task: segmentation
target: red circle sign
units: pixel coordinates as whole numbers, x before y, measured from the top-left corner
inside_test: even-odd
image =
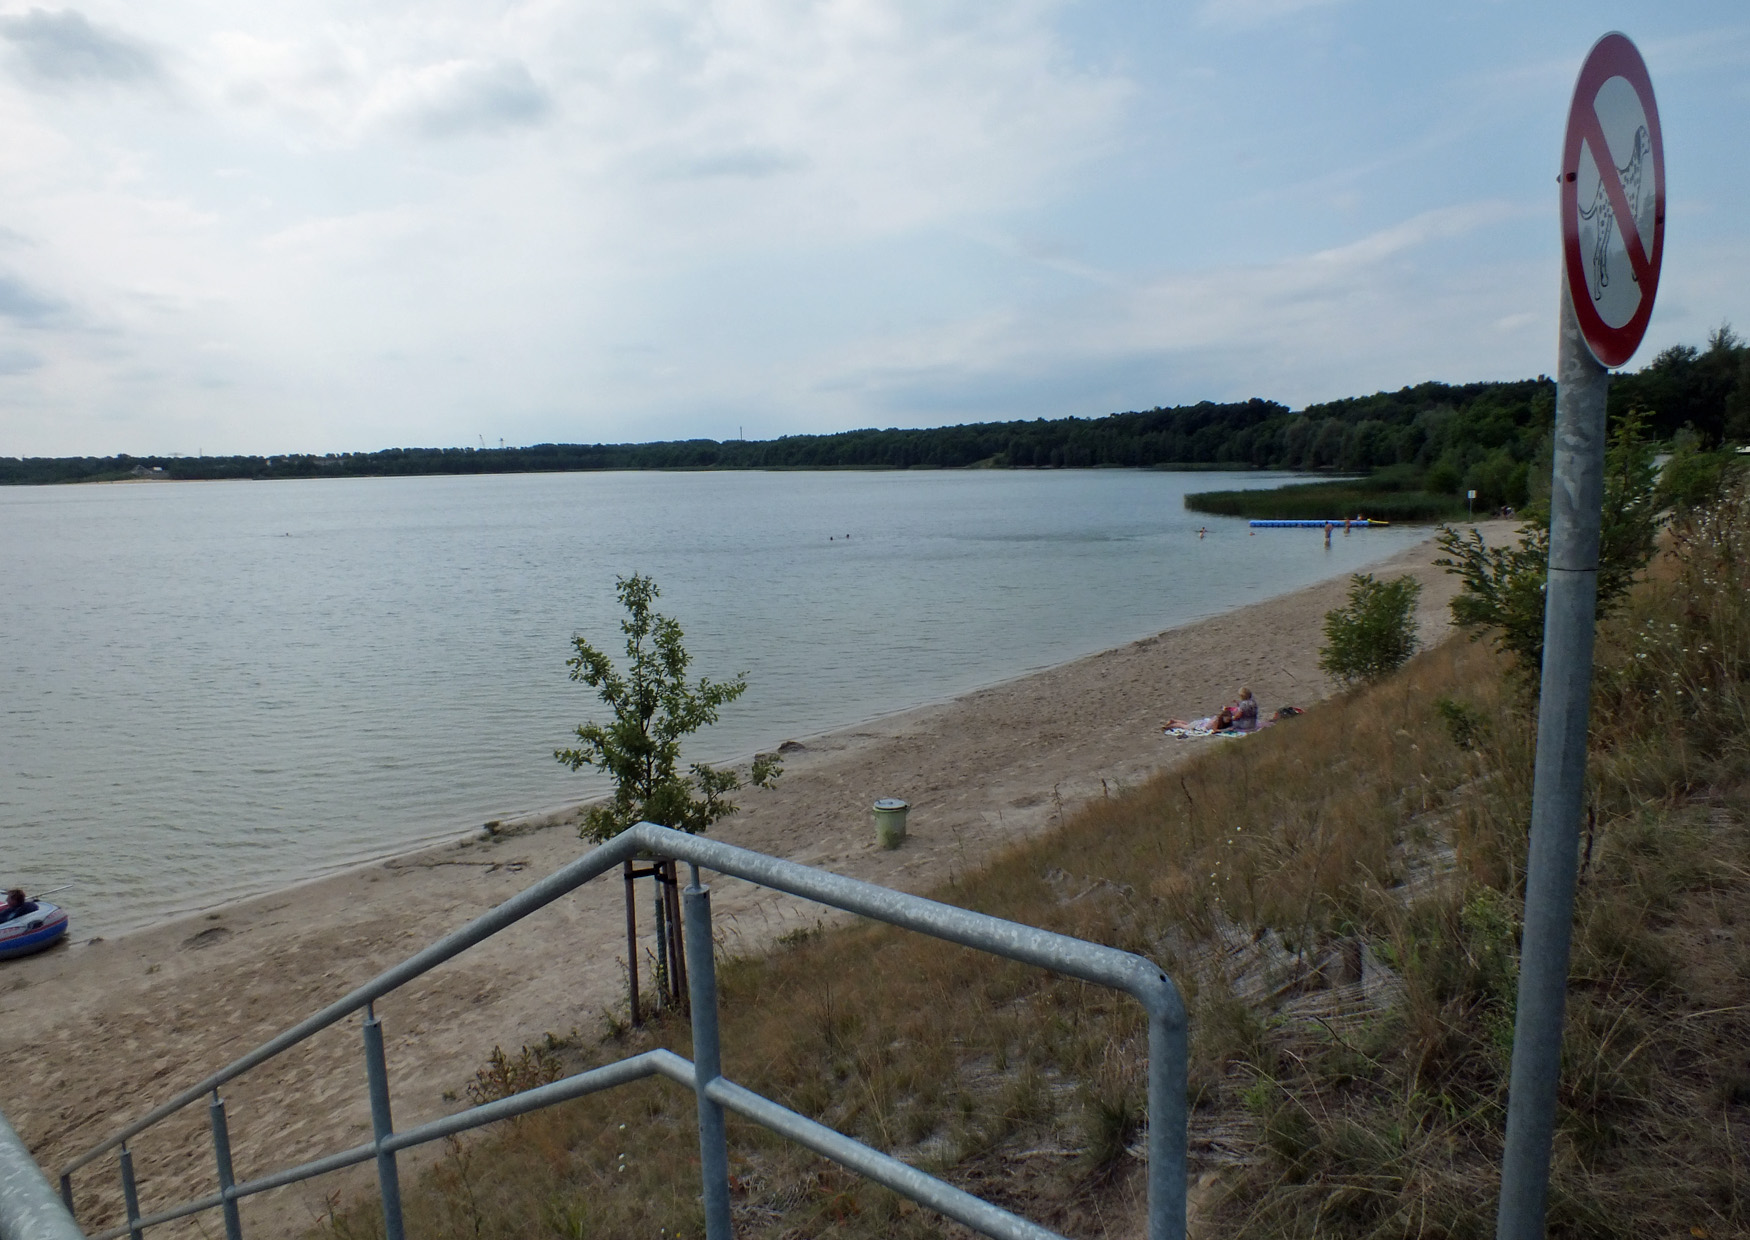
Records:
[[[1650,319],[1661,267],[1666,209],[1665,172],[1662,135],[1650,77],[1637,48],[1626,36],[1612,31],[1594,45],[1582,66],[1568,117],[1562,157],[1561,202],[1565,275],[1576,315],[1587,346],[1601,365],[1621,367],[1638,348]]]

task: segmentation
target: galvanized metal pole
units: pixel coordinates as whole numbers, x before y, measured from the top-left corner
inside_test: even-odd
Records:
[[[1182,1007],[1173,1010],[1150,1009],[1148,1030],[1148,1234],[1149,1240],[1185,1240],[1187,1231],[1188,1091],[1188,1032]]]
[[[63,1199],[58,1199],[28,1148],[4,1116],[0,1114],[0,1235],[30,1237],[34,1240],[83,1240],[84,1234],[75,1223],[71,1208],[64,1203],[72,1194],[63,1180]]]
[[[403,1219],[395,1152],[382,1144],[394,1134],[381,1023],[374,1013],[374,1006],[367,1004],[363,1030],[367,1078],[386,1240],[404,1240]]]
[[[120,1172],[126,1216],[129,1227],[129,1240],[144,1240],[144,1231],[135,1225],[140,1217],[139,1203],[131,1150],[124,1144],[121,1148],[119,1155]]]
[[[1609,376],[1584,343],[1564,279],[1561,303],[1557,401],[1545,631],[1523,933],[1497,1240],[1543,1240],[1570,950],[1579,829],[1583,813]]]
[[[235,1183],[224,1101],[216,1089],[212,1091],[209,1113],[227,1240],[243,1240],[238,1203],[229,1194]]]
[[[691,867],[692,882],[684,892],[684,930],[690,988],[693,1056],[699,1120],[702,1184],[707,1240],[732,1240],[733,1229],[730,1206],[724,1110],[720,1104],[707,1096],[707,1086],[721,1076],[717,994],[709,891],[701,886],[697,864]]]

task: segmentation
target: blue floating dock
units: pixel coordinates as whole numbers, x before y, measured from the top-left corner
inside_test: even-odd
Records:
[[[1331,520],[1297,520],[1277,519],[1265,520],[1257,519],[1249,521],[1250,527],[1271,528],[1324,528],[1327,524],[1336,527],[1381,527],[1388,526],[1390,522],[1370,519],[1357,520],[1351,519],[1346,521],[1342,518]]]

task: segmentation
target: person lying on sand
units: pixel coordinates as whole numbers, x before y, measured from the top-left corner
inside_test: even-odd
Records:
[[[1169,731],[1221,732],[1234,730],[1234,718],[1231,707],[1223,707],[1221,711],[1213,716],[1188,720],[1180,719],[1169,719],[1162,724],[1162,730]]]
[[[1238,700],[1224,707],[1213,716],[1193,720],[1169,719],[1162,724],[1163,731],[1180,730],[1207,732],[1251,732],[1258,728],[1258,706],[1250,687],[1241,688]]]

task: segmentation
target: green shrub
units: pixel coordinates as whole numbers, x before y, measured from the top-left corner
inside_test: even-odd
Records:
[[[1406,575],[1388,582],[1376,581],[1371,574],[1354,574],[1351,579],[1347,606],[1326,613],[1324,624],[1325,641],[1318,666],[1344,687],[1381,678],[1402,666],[1416,650],[1415,611],[1421,584]]]
[[[628,616],[620,624],[625,637],[626,671],[581,636],[572,638],[576,654],[567,662],[572,680],[589,685],[612,711],[612,723],[586,723],[574,729],[581,746],[554,751],[555,759],[575,771],[591,765],[614,780],[613,798],[586,811],[579,835],[602,843],[642,820],[698,834],[738,809],[726,796],[743,786],[735,771],[694,762],[688,775],[678,772],[682,739],[717,721],[720,707],[737,699],[746,689],[746,674],[718,683],[702,677],[693,685],[686,678],[691,661],[679,623],[652,610],[660,591],[652,579],[636,574],[616,580],[616,591]],[[752,764],[749,783],[766,788],[781,774],[781,758],[763,753]]]
[[[1425,479],[1425,487],[1431,493],[1449,495],[1457,492],[1462,480],[1462,474],[1449,456],[1444,456],[1428,470]]]
[[[1455,745],[1463,749],[1473,749],[1489,734],[1486,715],[1465,703],[1443,695],[1435,700],[1434,705]]]
[[[1443,525],[1436,541],[1446,555],[1434,562],[1462,578],[1462,588],[1451,604],[1454,621],[1473,630],[1473,639],[1490,632],[1497,647],[1512,656],[1527,688],[1534,691],[1540,683],[1544,641],[1545,595],[1550,542],[1549,513],[1541,509],[1529,512],[1515,547],[1489,547],[1478,530],[1461,531]],[[1609,616],[1621,603],[1653,555],[1659,524],[1659,504],[1651,446],[1642,436],[1643,415],[1627,417],[1612,436],[1605,463],[1595,611],[1599,621]]]
[[[1660,472],[1657,499],[1660,506],[1682,514],[1713,504],[1723,496],[1737,472],[1738,458],[1730,450],[1702,451],[1692,434],[1674,441],[1672,454]]]

